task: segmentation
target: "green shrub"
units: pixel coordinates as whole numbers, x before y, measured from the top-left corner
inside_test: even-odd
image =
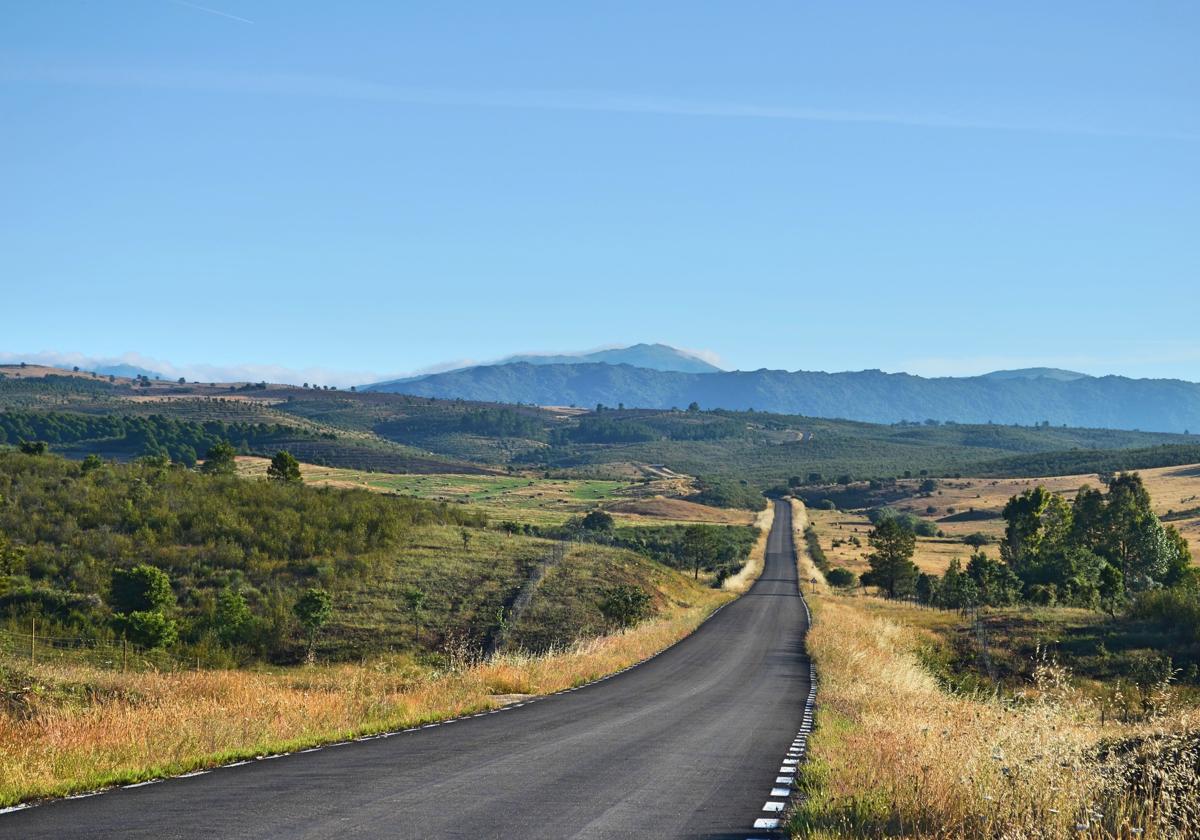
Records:
[[[826,575],[828,583],[833,586],[840,588],[848,588],[854,586],[858,583],[858,576],[848,569],[841,567],[837,567],[830,570]]]

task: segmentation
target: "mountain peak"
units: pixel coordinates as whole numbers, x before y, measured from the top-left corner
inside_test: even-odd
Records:
[[[714,373],[722,370],[696,355],[661,343],[639,343],[633,345],[590,352],[558,354],[527,354],[511,356],[492,363],[492,365],[514,364],[522,362],[535,365],[576,364],[601,363],[615,365],[625,364],[654,370],[690,373]]]
[[[1001,380],[1022,379],[1046,379],[1063,382],[1067,382],[1082,379],[1091,378],[1088,374],[1062,369],[1046,367],[1034,367],[1030,368],[1007,370],[1001,370],[983,374],[981,378]]]

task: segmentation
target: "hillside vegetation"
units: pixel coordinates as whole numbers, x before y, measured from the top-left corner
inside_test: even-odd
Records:
[[[125,636],[143,646],[168,648],[180,657],[218,664],[258,658],[293,662],[307,653],[322,658],[354,658],[390,650],[443,651],[450,642],[481,650],[494,642],[501,629],[514,648],[543,649],[606,631],[613,620],[601,607],[612,588],[627,585],[647,594],[646,615],[671,606],[669,592],[681,576],[641,555],[598,540],[571,544],[488,527],[484,515],[469,508],[359,490],[306,487],[302,484],[202,474],[153,461],[127,464],[79,463],[52,456],[0,452],[0,613],[12,631],[26,632],[36,616],[43,636],[110,641]],[[330,594],[330,613],[309,635],[296,605],[313,588]],[[515,616],[508,608],[535,571],[539,582],[537,609]],[[124,589],[140,587],[131,607]],[[131,584],[124,575],[143,575]]]
[[[76,458],[91,453],[123,458],[164,451],[181,461],[204,452],[198,441],[212,436],[206,424],[224,423],[234,444],[243,452],[271,456],[274,447],[286,448],[306,463],[377,472],[486,474],[497,470],[614,479],[639,475],[650,464],[729,487],[745,482],[755,491],[791,484],[893,478],[908,474],[1005,476],[1141,469],[1197,462],[1200,451],[1195,436],[1053,426],[968,425],[919,421],[885,425],[751,411],[701,411],[698,405],[662,410],[594,406],[576,410],[433,399],[409,395],[261,385],[227,388],[209,385],[93,380],[70,376],[48,376],[40,379],[0,380],[0,409],[12,418],[5,433],[11,444],[45,424],[59,437],[51,446]],[[124,433],[95,425],[101,417],[123,418]],[[153,426],[153,436],[129,425],[133,417]],[[729,503],[750,508],[761,506],[742,499]],[[275,430],[259,438],[263,427]]]

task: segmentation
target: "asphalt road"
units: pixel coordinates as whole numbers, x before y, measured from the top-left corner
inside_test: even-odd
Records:
[[[214,770],[206,774],[52,803],[0,816],[1,838],[256,838],[522,838],[768,838],[772,832],[752,829],[757,818],[778,816],[762,812],[802,722],[809,686],[809,664],[804,652],[806,612],[798,592],[789,505],[778,505],[763,574],[747,594],[719,611],[692,636],[644,664],[599,683],[499,712],[412,732]]]

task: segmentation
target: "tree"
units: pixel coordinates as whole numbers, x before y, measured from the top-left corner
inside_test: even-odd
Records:
[[[916,535],[896,519],[891,517],[882,519],[873,529],[868,536],[869,543],[874,550],[867,558],[870,565],[870,583],[884,589],[890,598],[912,593],[919,571],[911,559],[915,551]]]
[[[136,644],[152,648],[167,646],[177,639],[175,623],[166,613],[176,600],[168,576],[161,570],[146,563],[128,569],[113,569],[111,576],[110,603],[114,612],[113,627]]]
[[[302,479],[299,462],[291,453],[285,450],[281,450],[274,455],[267,469],[267,475],[269,479],[286,483],[300,483]]]
[[[1168,567],[1160,580],[1167,587],[1183,586],[1195,589],[1198,582],[1197,570],[1192,564],[1192,558],[1188,542],[1174,526],[1165,526],[1166,537],[1171,542],[1173,549]]]
[[[829,584],[835,587],[842,588],[848,588],[854,586],[857,582],[857,576],[851,571],[843,567],[837,567],[829,571],[826,577]]]
[[[44,441],[21,441],[19,445],[20,452],[29,455],[39,456],[44,455],[48,452],[49,448],[48,444]]]
[[[208,474],[219,475],[233,475],[236,471],[236,449],[227,441],[223,440],[213,445],[207,452],[201,471]]]
[[[419,643],[420,622],[419,622],[420,610],[426,598],[425,593],[414,587],[408,587],[400,594],[405,607],[409,613],[412,622],[413,630],[414,642]]]
[[[1025,581],[1029,569],[1039,564],[1040,555],[1061,549],[1068,541],[1073,527],[1072,510],[1062,497],[1039,486],[1010,499],[1003,510],[1003,516],[1007,522],[1005,539],[1001,547],[1001,558]]]
[[[687,410],[690,413],[697,413],[701,410],[698,402],[694,401],[688,405]]]
[[[640,588],[629,584],[620,584],[605,591],[598,606],[610,628],[627,628],[635,625],[647,615],[651,601],[649,594]]]
[[[94,453],[87,456],[81,463],[81,472],[85,474],[89,473],[101,467],[103,463],[99,456]]]
[[[694,579],[698,579],[700,569],[704,566],[706,561],[711,561],[714,551],[712,536],[708,528],[702,525],[693,525],[686,528],[682,537],[680,553],[686,564],[692,568],[694,573]]]
[[[126,638],[138,645],[149,648],[157,648],[166,647],[174,643],[178,637],[176,623],[160,611],[137,611],[119,617],[119,628]]]
[[[130,613],[138,611],[164,611],[174,604],[175,598],[168,575],[156,567],[146,564],[140,564],[129,569],[116,568],[112,570],[110,604],[116,613]]]
[[[594,532],[611,532],[615,524],[613,517],[603,510],[596,509],[591,511],[582,518],[581,525],[583,529]]]
[[[923,604],[933,604],[937,596],[937,590],[938,580],[936,576],[921,572],[918,576],[915,587],[915,593],[918,601]]]
[[[330,594],[324,589],[317,587],[313,587],[305,590],[294,605],[293,611],[305,634],[307,645],[307,658],[311,661],[313,657],[316,636],[319,630],[328,622],[332,615],[332,600]]]
[[[228,588],[218,596],[214,622],[218,638],[228,646],[248,642],[253,625],[253,617],[245,599],[240,590]]]
[[[963,573],[960,560],[956,557],[949,565],[937,587],[935,601],[939,606],[948,609],[966,610],[976,605],[979,601],[979,590],[974,580],[968,575]]]
[[[977,590],[979,603],[990,606],[1002,606],[1014,604],[1021,597],[1022,582],[1008,566],[987,556],[983,551],[977,551],[970,559],[966,567],[966,574],[974,583]]]

